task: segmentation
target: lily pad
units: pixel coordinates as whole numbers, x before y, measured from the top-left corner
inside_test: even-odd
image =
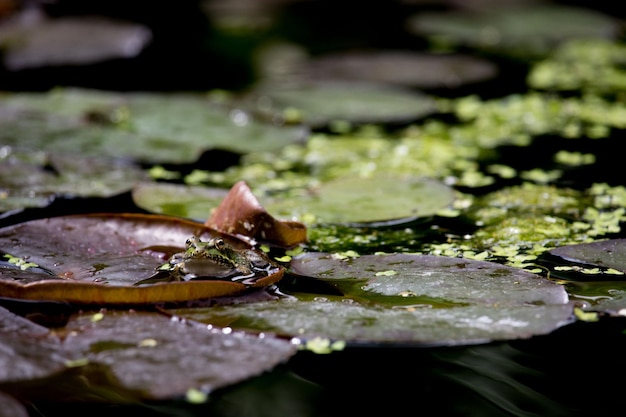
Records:
[[[256,111],[272,119],[280,119],[315,127],[325,126],[332,122],[339,121],[358,123],[377,123],[408,122],[416,120],[436,112],[434,100],[424,94],[399,87],[382,84],[337,81],[335,82],[316,82],[292,85],[261,84],[251,91],[249,100],[254,102]]]
[[[146,173],[137,166],[125,160],[98,157],[86,157],[52,154],[47,154],[43,152],[12,152],[9,148],[4,156],[0,156],[0,187],[4,191],[0,201],[0,212],[27,207],[42,207],[47,205],[53,197],[61,195],[68,196],[109,197],[130,190],[135,182],[148,179]]]
[[[42,18],[35,22],[30,19],[15,19],[5,23],[0,30],[0,49],[4,49],[4,64],[10,70],[14,71],[45,66],[76,65],[91,64],[113,59],[131,58],[139,54],[152,38],[151,32],[147,27],[134,23],[88,16],[51,19]]]
[[[243,112],[236,112],[215,103],[208,95],[187,93],[120,93],[72,89],[60,89],[45,93],[7,93],[0,95],[0,142],[18,149],[37,150],[68,155],[101,156],[128,158],[151,163],[188,163],[197,160],[203,151],[210,149],[223,149],[240,153],[277,150],[289,144],[300,141],[306,137],[306,129],[299,127],[281,127],[257,122]]]
[[[19,395],[56,401],[60,398],[94,401],[99,398],[106,401],[158,400],[189,397],[190,393],[206,401],[210,393],[216,389],[236,383],[267,371],[294,355],[298,347],[288,341],[268,336],[261,337],[235,332],[212,330],[180,320],[174,320],[156,313],[123,312],[87,313],[73,316],[65,327],[66,335],[62,340],[55,332],[35,325],[0,308],[0,362],[3,372],[0,378],[0,387],[5,391]],[[54,384],[54,377],[66,375],[64,384]],[[18,327],[23,330],[8,330]]]
[[[304,71],[311,78],[319,81],[338,80],[345,80],[350,81],[357,80],[381,83],[386,83],[421,88],[455,88],[465,84],[488,80],[496,76],[498,70],[495,64],[479,58],[460,54],[431,54],[397,50],[399,51],[341,52],[325,55],[306,63]]]
[[[188,218],[204,222],[208,217],[211,211],[215,209],[227,194],[229,190],[222,188],[213,188],[198,186],[191,186],[179,184],[160,183],[142,182],[134,186],[132,190],[132,196],[133,200],[137,206],[154,213],[170,215]]]
[[[532,4],[520,6],[505,6],[493,7],[479,11],[441,12],[430,12],[420,13],[409,18],[408,27],[413,33],[428,36],[441,42],[474,47],[518,57],[537,57],[544,56],[565,40],[584,38],[596,38],[613,39],[618,36],[620,29],[619,22],[611,17],[592,10],[563,5],[545,4]]]
[[[338,288],[345,296],[295,294],[298,300],[292,299],[211,309],[177,311],[177,313],[208,323],[228,320],[229,326],[282,333],[309,340],[320,337],[360,344],[375,343],[403,343],[423,345],[455,345],[524,338],[549,333],[573,320],[573,308],[563,287],[549,280],[525,271],[490,262],[426,255],[404,254],[368,255],[352,258],[337,257],[326,253],[308,253],[293,260],[291,266],[294,273],[322,280]]]
[[[571,262],[595,266],[602,268],[611,268],[626,273],[626,239],[611,239],[573,245],[562,246],[549,250],[547,253],[565,260]],[[619,278],[619,276],[613,276],[613,280]]]
[[[452,203],[454,196],[454,190],[436,180],[388,175],[383,174],[366,178],[344,177],[324,183],[308,192],[283,198],[278,197],[269,199],[264,203],[267,210],[283,218],[294,218],[313,217],[317,223],[335,223],[376,226],[382,226],[407,222],[420,217],[432,216]]]
[[[212,237],[220,237],[235,249],[251,249],[247,243],[216,231],[195,222],[165,216],[125,214],[117,215],[95,214],[82,216],[68,216],[30,221],[0,229],[0,252],[4,254],[4,267],[0,267],[0,295],[6,297],[39,300],[43,299],[92,304],[128,304],[182,301],[216,297],[241,293],[249,287],[261,287],[275,283],[282,277],[283,271],[281,267],[273,267],[264,272],[255,274],[254,279],[245,283],[228,280],[192,280],[176,282],[166,282],[140,286],[135,284],[152,276],[157,268],[165,263],[168,256],[175,252],[180,252],[186,240],[193,235],[205,241]]]

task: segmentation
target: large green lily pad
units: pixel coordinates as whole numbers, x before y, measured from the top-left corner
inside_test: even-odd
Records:
[[[257,122],[242,112],[238,112],[217,104],[206,95],[198,94],[119,93],[73,89],[60,89],[45,93],[5,93],[0,96],[0,143],[26,150],[40,150],[57,153],[132,158],[141,161],[160,163],[186,163],[195,161],[204,150],[219,148],[241,153],[264,150],[277,150],[288,144],[304,139],[306,132],[302,127],[279,127]]]
[[[155,313],[124,312],[86,313],[73,316],[65,327],[65,337],[0,308],[0,364],[3,370],[0,376],[0,388],[18,397],[45,400],[64,400],[123,402],[187,397],[188,401],[205,401],[210,393],[216,389],[239,382],[271,369],[295,354],[297,347],[288,341],[268,336],[259,337],[238,332],[229,333],[169,318]],[[64,384],[55,384],[55,378],[63,378]]]
[[[181,251],[188,237],[195,235],[205,241],[214,236],[220,236],[231,246],[241,249],[250,248],[247,243],[194,222],[171,217],[127,214],[118,215],[96,214],[92,215],[58,217],[31,221],[0,229],[0,253],[4,254],[4,261],[0,271],[0,296],[36,300],[58,300],[85,304],[129,304],[184,301],[238,294],[250,287],[260,287],[272,284],[282,277],[282,268],[276,267],[258,275],[253,283],[245,284],[228,280],[207,280],[167,282],[138,286],[134,284],[151,276],[159,266],[163,264],[172,253]]]
[[[444,209],[454,200],[454,190],[444,184],[428,178],[415,178],[381,174],[366,178],[355,178],[342,177],[302,192],[278,193],[259,197],[266,210],[279,218],[288,219],[313,219],[318,223],[335,223],[374,226],[408,222],[417,218],[431,216]],[[158,213],[188,217],[196,219],[206,219],[211,210],[217,206],[223,196],[223,189],[159,183],[143,183],[133,189],[133,198],[140,207]]]
[[[525,271],[490,262],[426,255],[404,254],[368,255],[355,258],[336,256],[325,253],[308,253],[293,260],[291,266],[294,273],[318,279],[339,289],[344,296],[318,294],[314,297],[296,293],[297,300],[288,298],[278,301],[195,310],[180,310],[176,313],[209,323],[226,323],[235,328],[245,328],[282,333],[309,340],[318,337],[347,341],[353,343],[404,343],[424,345],[454,345],[523,338],[548,333],[572,321],[573,308],[563,287],[549,280]]]
[[[533,4],[524,6],[508,5],[487,8],[480,11],[440,12],[425,12],[412,16],[408,21],[408,28],[416,34],[429,36],[435,39],[458,45],[471,46],[513,56],[531,57],[544,56],[561,43],[567,40],[582,38],[595,38],[614,39],[619,33],[619,22],[609,16],[591,10],[563,5],[547,4]]]
[[[271,212],[282,218],[294,218],[313,217],[317,223],[331,223],[381,225],[388,225],[399,222],[406,222],[421,217],[431,216],[450,205],[454,199],[454,189],[432,179],[407,177],[381,174],[366,178],[354,177],[343,177],[321,184],[315,188],[299,195],[279,196],[268,198],[263,204]]]
[[[136,205],[153,213],[171,215],[188,218],[204,222],[209,216],[212,210],[216,208],[227,194],[229,190],[222,188],[215,188],[177,184],[149,182],[143,182],[135,185],[132,190],[132,198]]]
[[[255,110],[273,119],[283,119],[289,122],[298,122],[315,127],[321,127],[335,121],[359,123],[377,123],[410,122],[436,112],[434,100],[424,94],[399,87],[394,87],[384,84],[357,82],[333,81],[335,82],[315,82],[294,85],[286,84],[277,85],[273,83],[259,85],[250,95],[255,105]]]

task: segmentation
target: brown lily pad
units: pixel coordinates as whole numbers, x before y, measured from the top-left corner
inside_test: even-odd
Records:
[[[165,282],[139,286],[135,284],[152,276],[156,268],[164,264],[172,253],[182,251],[185,242],[192,234],[205,241],[213,237],[220,237],[235,250],[252,250],[248,243],[195,222],[166,216],[133,214],[94,214],[92,215],[68,216],[30,221],[0,229],[0,252],[4,254],[4,265],[0,265],[0,296],[13,298],[37,300],[43,299],[92,304],[126,304],[174,302],[239,294],[251,287],[263,287],[277,282],[283,276],[283,268],[276,266],[255,274],[254,279],[244,282],[236,282],[226,279],[211,279]]]
[[[238,181],[231,189],[227,195],[205,223],[207,227],[226,233],[259,240],[282,247],[290,247],[306,241],[306,226],[300,222],[292,221],[278,220],[267,212],[244,181]]]
[[[195,395],[197,401],[206,400],[212,391],[258,375],[273,368],[296,353],[298,347],[288,340],[265,336],[261,337],[240,332],[227,332],[149,312],[113,312],[83,313],[72,316],[64,330],[65,337],[59,337],[59,332],[41,327],[0,307],[0,365],[3,370],[0,376],[0,389],[25,401],[36,399],[59,401],[103,401],[115,403],[142,400],[161,400]],[[0,406],[8,403],[0,396]]]

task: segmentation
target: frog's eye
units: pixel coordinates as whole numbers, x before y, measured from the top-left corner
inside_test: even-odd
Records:
[[[219,238],[216,238],[214,242],[215,248],[220,251],[225,249],[226,245],[226,244],[223,239]]]

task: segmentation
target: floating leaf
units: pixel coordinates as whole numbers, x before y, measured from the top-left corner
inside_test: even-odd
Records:
[[[524,6],[507,6],[491,7],[480,12],[472,11],[450,12],[425,12],[412,16],[408,21],[408,28],[416,34],[429,36],[452,44],[472,46],[514,56],[544,56],[561,43],[569,39],[584,38],[597,38],[614,39],[619,33],[619,23],[611,17],[592,10],[562,5],[547,4],[533,4]]]
[[[207,227],[227,233],[259,239],[266,242],[280,246],[289,247],[306,241],[306,227],[301,223],[294,221],[282,221],[276,219],[266,211],[244,181],[239,181],[233,187],[205,223]]]
[[[257,104],[256,110],[269,117],[283,119],[289,122],[296,122],[315,127],[323,126],[335,121],[362,123],[409,122],[436,112],[433,99],[422,94],[406,89],[380,84],[336,81],[338,82],[310,83],[296,86],[270,84],[258,86],[251,94]]]
[[[42,207],[47,205],[51,199],[59,195],[68,196],[109,197],[130,190],[135,182],[147,179],[146,175],[139,167],[124,160],[98,157],[87,157],[52,154],[37,152],[28,153],[18,152],[7,152],[6,156],[0,158],[0,186],[3,190],[3,194],[0,198],[0,212],[27,207]]]
[[[357,80],[422,88],[455,88],[464,84],[483,81],[493,78],[497,72],[497,67],[488,61],[471,56],[456,54],[430,54],[405,51],[371,51],[369,52],[342,52],[325,55],[306,63],[303,69],[311,78],[322,81],[335,80],[343,80],[352,81]]]
[[[276,283],[282,276],[282,267],[273,267],[264,272],[259,272],[246,284],[229,280],[194,280],[139,286],[133,285],[152,276],[156,268],[163,264],[173,252],[181,251],[185,241],[192,235],[198,236],[205,241],[212,237],[219,236],[237,250],[250,249],[247,243],[208,228],[198,223],[170,217],[127,214],[116,215],[96,214],[81,216],[67,216],[31,221],[0,229],[0,251],[13,259],[20,259],[37,265],[26,269],[6,267],[0,269],[0,295],[13,298],[59,300],[77,303],[120,304],[171,302],[216,297],[241,293],[248,287],[260,287]]]
[[[228,190],[221,188],[214,188],[176,184],[143,182],[136,185],[132,190],[132,196],[133,200],[137,206],[154,213],[171,215],[188,218],[200,221],[205,221],[212,211],[217,207],[227,194]]]
[[[562,246],[549,250],[547,254],[561,258],[566,261],[587,265],[591,267],[609,268],[626,273],[626,239],[612,239],[586,243]],[[614,279],[620,279],[620,275],[613,275],[611,279],[603,274],[600,279],[609,280]],[[590,279],[595,279],[591,276]]]
[[[0,388],[17,395],[57,401],[61,398],[93,401],[98,399],[115,402],[136,400],[182,398],[191,390],[197,390],[207,395],[216,389],[236,383],[271,369],[296,353],[296,346],[288,341],[270,337],[259,337],[238,332],[225,332],[171,319],[155,313],[121,312],[105,312],[100,320],[94,321],[90,312],[73,316],[64,329],[67,335],[61,340],[54,332],[31,323],[0,308],[0,361],[3,371],[0,377]],[[54,377],[65,375],[64,384],[54,384]]]
[[[278,301],[196,310],[177,310],[177,313],[208,323],[229,319],[229,326],[282,333],[306,339],[318,337],[357,343],[394,343],[454,345],[523,338],[549,333],[573,320],[573,308],[563,287],[551,281],[525,271],[490,262],[425,255],[402,254],[366,255],[355,258],[343,259],[324,253],[308,253],[291,261],[292,271],[298,274],[322,280],[338,288],[345,296],[317,294],[315,298],[307,294],[295,293],[299,300],[285,299]],[[397,273],[387,274],[391,269]]]
[[[86,17],[68,17],[53,19],[42,19],[32,24],[24,24],[28,19],[16,19],[9,24],[6,23],[0,32],[0,48],[5,49],[4,64],[8,69],[13,71],[48,66],[77,65],[91,64],[113,59],[135,57],[150,42],[152,35],[148,28],[138,24],[97,17]]]
[[[267,200],[266,207],[272,212],[286,218],[314,217],[318,223],[338,223],[378,225],[388,225],[434,215],[438,211],[447,207],[454,200],[454,191],[449,187],[434,180],[381,174],[365,178],[341,178],[325,183],[305,194]]]
[[[26,150],[40,150],[59,154],[129,158],[154,163],[186,163],[195,161],[205,150],[218,148],[242,153],[265,150],[276,150],[303,139],[306,135],[306,130],[298,127],[280,127],[260,123],[240,112],[244,117],[233,117],[231,110],[217,104],[204,94],[166,93],[120,93],[74,89],[60,89],[45,93],[5,93],[0,96],[0,143]]]

